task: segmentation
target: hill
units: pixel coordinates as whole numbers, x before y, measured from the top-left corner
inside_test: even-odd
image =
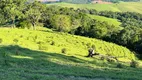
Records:
[[[3,44],[11,45],[15,44],[15,39],[17,42],[16,44],[21,46],[22,47],[23,47],[36,50],[40,50],[40,48],[46,51],[50,52],[61,53],[61,49],[66,47],[68,54],[73,55],[77,55],[86,56],[88,52],[88,47],[92,47],[90,46],[95,45],[96,49],[97,52],[103,54],[108,54],[113,56],[125,58],[130,59],[134,59],[134,56],[131,51],[124,47],[116,45],[112,43],[110,43],[103,41],[95,39],[91,39],[83,37],[76,36],[62,33],[45,32],[37,31],[31,31],[27,30],[11,29],[13,30],[7,29],[1,29],[1,33],[0,31],[2,42],[1,44]],[[9,37],[5,36],[9,34],[10,35]]]
[[[103,11],[107,10],[107,11],[122,12],[127,12],[125,11],[135,12],[142,13],[142,7],[141,9],[142,5],[142,2],[119,2],[121,3],[111,4],[76,4],[66,3],[62,3],[48,4],[46,5],[56,5],[64,7],[74,8],[77,9],[77,8],[84,9],[86,8],[91,9],[95,9],[99,11]]]
[[[97,79],[102,80],[108,79],[113,80],[117,79],[122,80],[126,80],[133,79],[137,80],[141,78],[140,76],[141,76],[142,69],[138,68],[134,71],[133,72],[133,68],[128,67],[128,64],[124,65],[123,64],[124,68],[116,68],[117,63],[113,62],[108,62],[105,60],[100,60],[96,58],[89,58],[85,57],[87,54],[88,47],[92,45],[95,45],[96,49],[97,52],[101,54],[106,54],[118,57],[120,61],[121,59],[125,60],[134,59],[135,57],[131,51],[124,47],[116,45],[117,44],[110,43],[96,39],[92,39],[78,36],[71,35],[64,33],[59,33],[48,30],[37,31],[18,29],[12,29],[4,28],[6,29],[1,28],[0,31],[0,38],[1,42],[0,49],[1,52],[0,57],[0,75],[0,79],[5,80],[17,79],[24,80],[26,79],[31,80],[38,80],[36,79],[45,80],[75,80],[73,79],[80,80],[93,80]],[[64,53],[62,53],[64,48]]]
[[[116,25],[114,26],[119,27],[121,24],[121,22],[120,22],[116,19],[109,18],[101,16],[95,15],[89,15],[89,14],[87,15],[93,19],[103,22],[104,21],[108,23],[110,25]]]
[[[106,4],[115,3],[119,3],[120,1],[131,2],[139,2],[141,0],[39,0],[37,1],[46,2],[64,2],[71,3],[80,4],[93,3],[97,3]]]

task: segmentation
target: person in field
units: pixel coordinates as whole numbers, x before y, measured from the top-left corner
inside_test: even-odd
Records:
[[[93,57],[93,56],[95,53],[93,48],[90,48],[88,51],[88,56],[86,57]]]

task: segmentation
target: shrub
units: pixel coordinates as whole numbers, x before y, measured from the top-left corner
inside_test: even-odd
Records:
[[[38,36],[37,35],[33,38],[38,39]]]
[[[31,37],[27,37],[27,40],[31,39],[29,38]]]
[[[51,45],[55,45],[55,42],[53,41],[52,40]]]
[[[100,60],[105,60],[105,58],[106,57],[102,56],[101,55]]]
[[[0,37],[0,43],[4,42],[3,41]]]
[[[136,68],[139,67],[139,63],[137,61],[133,60],[130,62],[130,67]]]
[[[18,43],[18,39],[14,39],[13,42]]]
[[[82,45],[85,45],[85,42],[82,42]]]
[[[20,22],[18,25],[18,27],[22,28],[26,28],[30,29],[32,25],[29,21],[23,20],[25,21]]]
[[[107,58],[107,61],[110,62],[115,62],[115,60],[111,58]]]
[[[118,63],[116,67],[119,68],[123,68],[123,65],[120,63]]]
[[[38,44],[42,44],[44,42],[40,41],[38,42],[36,43]]]
[[[95,49],[95,45],[92,45],[92,48]]]
[[[39,46],[39,50],[48,50],[48,47],[44,45],[40,44]]]
[[[35,43],[38,38],[37,34],[34,38],[33,36],[33,38],[34,41]]]
[[[21,35],[20,38],[23,38],[23,35]]]
[[[60,51],[65,54],[67,53],[67,49],[65,48],[64,48]]]
[[[91,47],[91,43],[87,43],[86,45],[89,49]]]

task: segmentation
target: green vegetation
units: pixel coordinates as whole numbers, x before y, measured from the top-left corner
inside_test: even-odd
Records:
[[[135,12],[142,13],[142,9],[141,6],[142,8],[142,3],[140,2],[119,2],[121,3],[113,4],[76,4],[66,3],[62,3],[48,4],[46,5],[56,5],[64,7],[72,8],[76,9],[80,8],[81,9],[87,9],[85,8],[90,9],[95,9],[99,11],[103,11],[108,10],[106,11],[120,12],[127,12],[125,11]]]
[[[70,3],[81,4],[85,4],[90,3],[95,0],[59,0],[62,2]],[[120,1],[129,2],[139,2],[141,0],[101,0],[103,1],[115,3],[119,3]]]
[[[77,55],[86,56],[88,52],[87,52],[89,47],[92,47],[90,46],[95,45],[96,50],[98,53],[105,54],[109,54],[117,57],[130,59],[130,60],[135,58],[131,51],[130,52],[127,48],[120,46],[116,45],[112,43],[107,43],[107,42],[95,39],[91,39],[83,37],[75,36],[63,33],[48,32],[34,31],[19,29],[0,29],[1,39],[4,41],[0,44],[2,45],[4,44],[11,45],[15,44],[16,45],[21,45],[19,46],[23,47],[36,50],[41,49],[39,50],[44,50],[50,52],[62,53],[61,52],[61,50],[65,48],[66,50],[62,51],[65,52],[67,51],[67,53],[73,55]],[[5,36],[7,35],[11,35],[9,37]],[[23,33],[20,33],[21,32]]]
[[[129,11],[132,12],[137,12],[142,14],[142,9],[141,11],[142,3],[140,2],[123,2],[119,4],[118,3],[117,8],[123,12]]]
[[[51,21],[51,25],[54,26],[52,27],[58,30],[59,31],[63,32],[67,32],[71,30],[70,27],[71,29],[70,25],[71,27],[71,20],[69,16],[61,15],[56,15],[55,17],[54,15],[52,19],[51,17],[50,23]]]
[[[27,0],[0,0],[0,26],[3,28],[0,28],[0,80],[56,80],[119,80],[141,80],[142,68],[142,62],[138,59],[142,58],[142,18],[141,9],[139,8],[141,3],[137,5],[132,5],[138,8],[134,10],[131,5],[129,7],[128,4],[123,2],[119,4],[77,4],[79,5],[73,4],[67,6],[67,3],[59,3],[64,4],[68,7],[61,7],[53,4],[47,5],[36,1],[30,2],[25,1]],[[82,3],[83,1],[86,2],[91,0],[73,0]],[[128,8],[131,8],[132,12],[123,12],[131,9]],[[124,8],[119,5],[124,5]],[[101,11],[104,10],[109,10],[110,11]],[[96,52],[94,54],[93,48]],[[72,5],[75,5],[73,9]],[[87,55],[89,51],[89,56]]]
[[[87,15],[94,19],[102,22],[106,22],[111,25],[116,25],[114,26],[119,27],[121,24],[121,22],[120,22],[116,19],[109,18],[101,16],[95,15]]]
[[[117,44],[122,45],[140,54],[139,58],[141,57],[142,47],[142,37],[141,39],[142,33],[142,14],[137,13],[133,12],[121,12],[103,11],[99,11],[99,12],[94,9],[82,9],[78,8],[78,9],[59,7],[60,6],[46,6],[46,5],[36,1],[32,3],[27,3],[26,1],[22,1],[18,0],[18,1],[13,0],[9,1],[2,0],[0,3],[0,11],[1,11],[0,15],[2,16],[0,24],[2,26],[10,27],[12,28],[16,27],[21,28],[36,29],[36,27],[40,26],[49,28],[56,31],[69,33],[72,34],[84,36],[88,37],[101,39],[106,41],[113,42]],[[40,49],[45,49],[44,46],[40,45]],[[19,4],[23,4],[26,3],[25,6],[21,5],[19,7]],[[114,18],[111,20],[107,18],[109,18]],[[12,6],[8,6],[12,4],[14,5]],[[98,17],[96,19],[96,16],[100,16]],[[90,5],[94,5],[96,4],[92,4]],[[102,18],[102,16],[106,16],[104,17]],[[101,19],[105,19],[103,20],[99,20]],[[120,27],[117,26],[121,25],[120,26]],[[114,22],[113,24],[111,23]]]
[[[101,0],[104,1],[115,3],[119,3],[120,1],[129,2],[139,2],[141,0]]]
[[[79,4],[83,4],[90,3],[92,1],[90,0],[60,0],[61,2],[72,3]]]
[[[119,11],[120,13],[120,11],[116,6],[115,8],[115,4],[113,7],[112,4],[78,4],[64,3],[56,3],[54,4],[47,4],[47,6],[52,5],[58,5],[58,6],[71,8],[78,9],[78,8],[83,9],[87,9],[85,8],[90,9],[95,9],[99,11],[109,10],[110,11]]]
[[[104,41],[77,36],[71,35],[70,34],[54,32],[50,30],[45,29],[44,31],[38,31],[19,29],[15,29],[1,28],[0,30],[0,34],[1,38],[3,41],[0,46],[1,56],[4,52],[4,57],[0,56],[1,61],[0,62],[0,74],[0,79],[6,80],[17,79],[23,80],[27,79],[34,80],[32,79],[53,80],[69,79],[72,80],[76,79],[78,80],[82,80],[102,79],[100,80],[109,79],[115,79],[126,80],[133,79],[137,80],[141,79],[141,68],[135,68],[135,72],[134,70],[133,72],[134,68],[128,67],[131,65],[122,63],[123,67],[124,68],[117,68],[117,62],[109,62],[105,60],[100,60],[96,58],[89,58],[85,57],[88,53],[87,51],[89,46],[94,46],[95,44],[96,51],[101,54],[105,54],[115,56],[117,56],[120,61],[129,62],[131,62],[128,60],[136,59],[134,55],[131,51],[124,47],[116,45],[117,44],[109,43]],[[67,54],[61,54],[62,51],[66,53]],[[42,46],[43,48],[41,49],[38,47]],[[7,76],[3,76],[4,73]]]

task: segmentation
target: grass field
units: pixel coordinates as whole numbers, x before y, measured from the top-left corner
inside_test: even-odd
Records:
[[[62,3],[48,4],[49,5],[56,5],[64,7],[71,7],[77,9],[78,8],[82,8],[82,9],[86,8],[91,9],[95,9],[99,11],[105,11],[103,10],[118,12],[127,12],[125,11],[135,12],[142,13],[142,7],[141,9],[142,5],[142,2],[121,2],[117,4],[74,4],[66,3]]]
[[[88,38],[77,36],[72,35],[64,33],[60,33],[54,32],[50,30],[35,31],[31,30],[17,29],[0,28],[0,80],[141,80],[142,73],[142,69],[140,68],[131,68],[128,63],[123,63],[123,68],[116,68],[117,62],[109,62],[106,60],[100,60],[100,59],[96,57],[90,58],[85,57],[87,54],[88,47],[92,45],[95,45],[96,49],[96,51],[104,55],[107,54],[114,56],[119,57],[119,60],[128,60],[128,61],[135,58],[131,51],[124,47],[111,43],[95,39]],[[66,49],[66,53],[62,53],[61,51],[62,49]]]
[[[117,19],[108,18],[101,16],[93,15],[89,15],[88,13],[88,16],[99,21],[104,22],[104,21],[108,23],[110,25],[116,25],[114,26],[119,27],[121,25],[121,21],[120,23]]]
[[[1,29],[0,35],[0,39],[2,39],[2,43],[0,44],[9,45],[16,44],[21,46],[22,47],[23,47],[36,50],[42,49],[49,52],[61,53],[61,49],[66,48],[68,52],[69,55],[78,55],[83,56],[87,55],[88,47],[91,47],[93,44],[96,48],[96,51],[102,54],[109,54],[114,56],[127,58],[132,59],[134,58],[134,55],[131,54],[132,52],[126,48],[121,46],[115,45],[117,44],[110,43],[103,41],[95,39],[93,39],[77,36],[67,34],[63,33],[48,32],[36,31],[14,29],[13,30],[5,29]],[[7,35],[10,35],[8,38]],[[16,40],[16,43],[15,42]]]

